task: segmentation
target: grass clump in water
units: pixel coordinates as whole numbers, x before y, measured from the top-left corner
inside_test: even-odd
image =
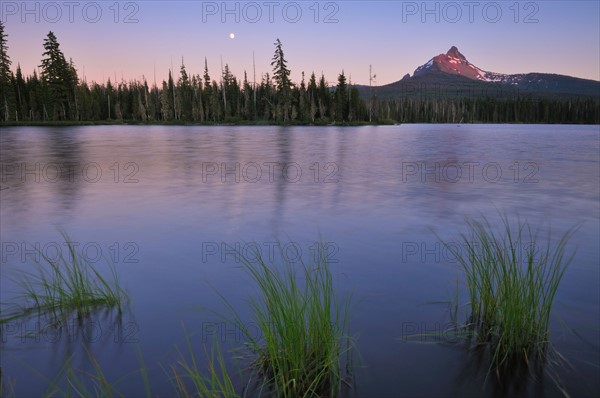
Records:
[[[61,253],[55,260],[40,252],[41,260],[35,263],[37,273],[23,272],[18,282],[23,291],[18,298],[26,303],[18,305],[16,311],[0,321],[2,323],[34,313],[45,314],[57,320],[74,313],[79,318],[89,315],[93,309],[100,307],[116,307],[120,312],[123,304],[127,299],[127,294],[120,285],[116,271],[114,267],[110,267],[112,281],[101,275],[92,262],[81,253],[76,250],[76,244],[71,241],[66,233],[62,232],[68,254],[66,257]]]
[[[192,397],[238,398],[232,379],[227,369],[221,349],[217,339],[213,339],[213,344],[209,355],[207,351],[208,361],[207,366],[208,372],[208,376],[204,367],[199,366],[199,361],[196,356],[187,332],[185,334],[190,360],[186,359],[182,352],[180,355],[180,360],[174,365],[170,365],[171,379],[173,385],[177,393],[177,396],[185,398]]]
[[[260,337],[254,329],[247,328],[234,308],[224,299],[233,318],[229,320],[237,325],[248,340],[250,348],[257,356],[255,363],[268,389],[277,397],[296,397],[339,396],[344,380],[342,369],[342,356],[350,353],[350,339],[347,333],[347,317],[349,300],[340,301],[334,292],[332,275],[324,255],[317,255],[314,264],[309,266],[300,261],[294,265],[281,252],[282,266],[267,264],[257,249],[252,259],[239,253],[244,268],[258,287],[259,297],[251,300],[252,318],[251,325],[259,327]]]
[[[519,220],[515,228],[511,226],[507,217],[502,216],[503,226],[499,231],[493,229],[485,217],[480,221],[467,219],[469,233],[461,235],[464,245],[460,248],[451,244],[444,244],[459,261],[465,272],[470,303],[469,329],[473,331],[478,343],[491,348],[492,365],[498,370],[502,365],[512,364],[516,361],[528,363],[531,358],[544,358],[549,341],[549,323],[552,304],[561,280],[574,255],[566,256],[566,246],[576,229],[574,228],[565,233],[559,241],[553,244],[549,230],[545,243],[541,243],[536,230],[535,234],[528,223]]]

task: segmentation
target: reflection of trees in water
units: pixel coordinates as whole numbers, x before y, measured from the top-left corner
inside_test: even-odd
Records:
[[[77,200],[77,195],[80,189],[80,184],[84,183],[81,170],[84,166],[83,162],[85,162],[82,155],[82,147],[81,142],[76,138],[77,129],[70,129],[59,128],[51,131],[47,136],[48,148],[47,158],[49,163],[55,163],[61,166],[61,173],[54,185],[55,191],[57,192],[58,202],[64,211],[68,211],[72,209]]]
[[[170,175],[174,176],[181,175],[183,178],[183,183],[187,189],[193,188],[196,176],[195,163],[196,158],[200,149],[199,145],[196,141],[202,137],[198,135],[193,135],[193,133],[184,133],[183,144],[183,148],[175,153],[169,152],[170,158],[169,163],[171,170]],[[178,164],[180,159],[183,163],[182,165]],[[180,166],[183,170],[178,170]]]
[[[43,207],[52,212],[58,211],[67,212],[71,210],[76,202],[80,188],[80,184],[84,183],[81,172],[83,163],[81,143],[75,138],[76,129],[66,128],[55,128],[41,131],[37,130],[33,133],[33,137],[41,136],[42,140],[32,139],[29,131],[16,129],[3,132],[0,148],[0,162],[2,166],[0,181],[3,208],[9,213],[25,220],[32,215],[34,209]]]
[[[341,202],[342,198],[341,196],[342,190],[342,175],[346,158],[346,154],[356,147],[347,141],[348,136],[355,137],[355,134],[347,133],[343,130],[338,130],[336,137],[337,143],[337,155],[335,160],[336,168],[336,173],[333,177],[333,181],[338,181],[333,183],[335,187],[333,194],[332,206]],[[325,162],[330,162],[335,161],[330,159],[325,159]]]
[[[292,140],[293,133],[284,127],[279,127],[277,130],[277,144],[279,157],[278,161],[280,165],[275,167],[275,204],[273,210],[273,217],[272,221],[274,230],[277,231],[282,225],[282,221],[285,221],[285,205],[287,184],[290,183],[285,177],[282,169],[292,162],[293,143]]]
[[[319,152],[319,157],[312,158],[313,153],[305,153],[302,145],[306,143],[301,140],[307,137],[300,137],[300,141],[294,141],[294,137],[298,137],[298,132],[287,127],[280,127],[277,131],[277,143],[278,165],[274,166],[275,186],[275,202],[272,221],[273,229],[285,227],[282,221],[286,221],[286,205],[288,201],[290,192],[300,192],[307,201],[315,200],[320,201],[320,206],[332,207],[341,202],[343,197],[342,173],[347,156],[352,154],[354,142],[354,136],[351,131],[340,129],[335,134],[335,144],[331,144],[327,137],[313,137],[323,150]],[[296,183],[296,172],[302,172],[301,176]]]
[[[19,165],[27,159],[34,157],[28,151],[28,146],[19,138],[19,129],[11,129],[9,128],[4,130],[0,136],[0,197],[3,209],[8,210],[7,213],[15,215],[22,219],[26,219],[30,205],[27,199],[28,194],[28,190],[34,187],[28,186],[21,180]]]

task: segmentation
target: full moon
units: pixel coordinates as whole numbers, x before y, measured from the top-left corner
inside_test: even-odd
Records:
[[[229,36],[229,38],[233,40],[235,38],[235,34],[234,33],[230,33]]]

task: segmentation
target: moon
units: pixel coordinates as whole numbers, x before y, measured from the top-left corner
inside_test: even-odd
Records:
[[[233,40],[234,38],[235,40],[235,34],[234,33],[230,33],[229,36],[229,38]]]

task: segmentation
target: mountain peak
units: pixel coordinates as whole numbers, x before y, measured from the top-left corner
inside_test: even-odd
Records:
[[[464,55],[460,52],[456,46],[452,46],[446,54],[441,54],[433,58],[427,63],[421,66],[415,70],[414,76],[425,75],[423,74],[441,72],[446,74],[459,75],[472,80],[487,81],[490,77],[487,76],[488,73],[478,68],[469,62]]]
[[[463,60],[467,61],[466,60],[466,59],[462,53],[460,53],[460,52],[456,46],[452,46],[448,52],[446,54],[447,56]]]

